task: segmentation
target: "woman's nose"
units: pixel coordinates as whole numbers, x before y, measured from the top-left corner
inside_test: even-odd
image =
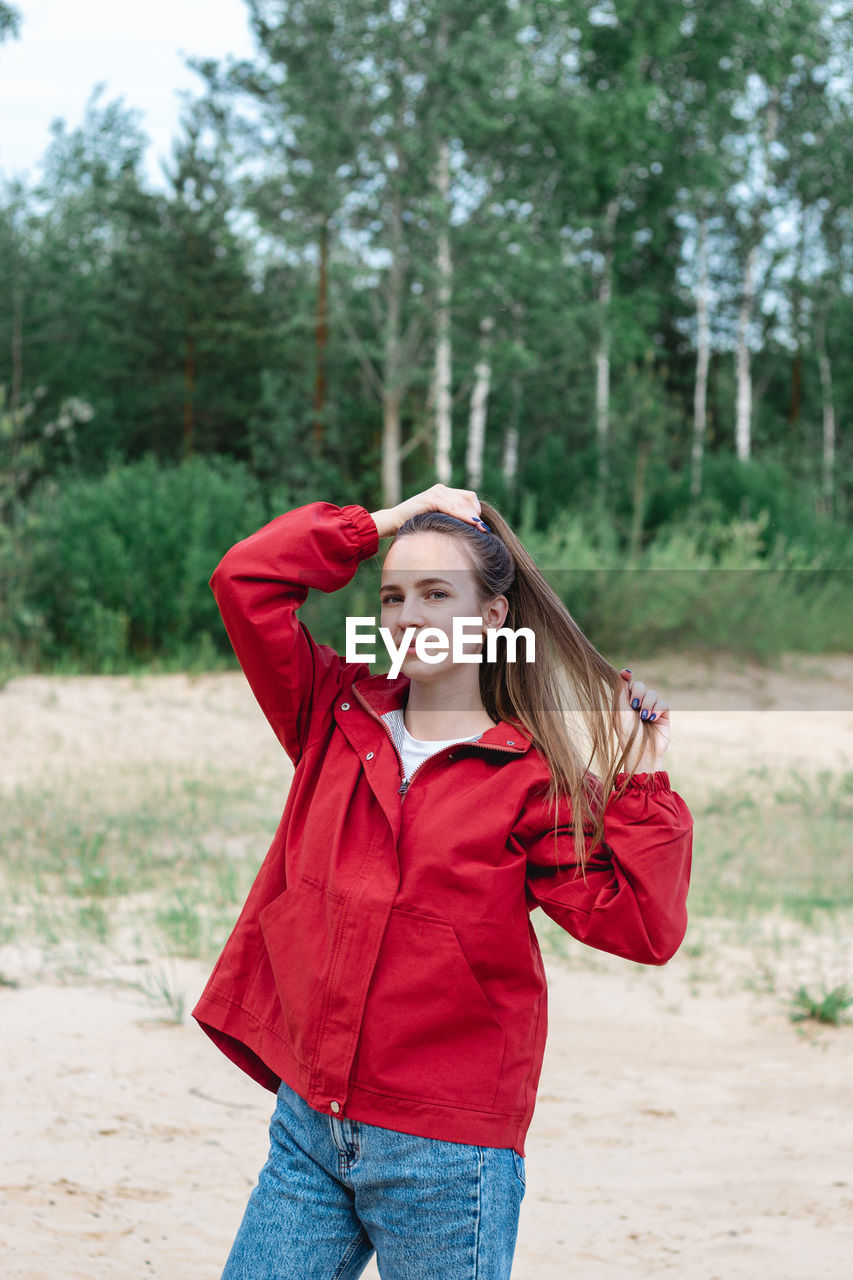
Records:
[[[423,612],[420,601],[416,596],[411,599],[405,599],[398,614],[398,623],[403,630],[408,626],[421,626],[423,623]]]

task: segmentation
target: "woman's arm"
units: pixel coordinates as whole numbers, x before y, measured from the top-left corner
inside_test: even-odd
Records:
[[[360,561],[376,553],[379,537],[376,523],[364,507],[354,504],[340,507],[328,502],[314,502],[283,514],[231,548],[220,561],[209,581],[237,658],[260,705],[294,765],[305,750],[314,716],[326,718],[348,665],[331,646],[317,644],[295,613],[312,587],[329,593],[346,585],[354,575]]]
[[[611,795],[605,808],[603,842],[589,853],[585,881],[574,863],[574,839],[568,801],[562,800],[556,843],[543,789],[528,802],[513,831],[511,839],[527,859],[526,886],[530,910],[538,905],[567,932],[584,943],[640,963],[660,965],[672,958],[683,940],[687,924],[686,902],[691,868],[693,819],[684,800],[671,787],[667,771],[635,774],[621,798]],[[618,789],[626,775],[618,773],[615,782]]]

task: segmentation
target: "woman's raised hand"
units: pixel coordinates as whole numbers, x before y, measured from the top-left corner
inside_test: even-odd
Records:
[[[625,746],[638,718],[643,722],[651,725],[651,732],[647,735],[640,733],[634,743],[631,755],[625,764],[626,771],[632,768],[637,772],[654,771],[662,767],[660,762],[670,743],[670,708],[657,691],[647,689],[644,683],[633,678],[631,669],[625,668],[619,672],[623,682],[619,692],[617,732],[621,746]]]
[[[460,488],[451,488],[441,483],[436,483],[426,490],[389,509],[381,509],[371,513],[379,533],[379,537],[393,536],[406,519],[421,512],[440,511],[456,517],[470,524],[481,526],[479,499],[474,491]]]

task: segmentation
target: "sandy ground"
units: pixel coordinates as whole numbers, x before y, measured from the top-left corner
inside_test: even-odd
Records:
[[[616,1280],[674,1275],[684,1280],[815,1280],[853,1275],[853,1026],[804,1031],[791,1024],[778,998],[731,978],[749,957],[726,950],[698,960],[687,944],[665,968],[644,968],[575,945],[565,961],[548,955],[550,1031],[537,1109],[528,1139],[527,1182],[513,1280]],[[217,1280],[267,1149],[267,1125],[274,1098],[234,1068],[189,1019],[181,1026],[159,1021],[143,995],[107,982],[64,985],[30,979],[24,969],[18,987],[0,987],[4,1050],[0,1062],[0,1275],[9,1280],[95,1280],[151,1275],[173,1280]],[[37,777],[94,786],[139,770],[203,760],[220,767],[251,765],[260,779],[287,781],[287,764],[241,675],[24,679],[0,690],[0,794]],[[750,767],[853,770],[853,658],[789,659],[773,673],[667,659],[632,664],[639,678],[664,692],[674,708],[668,764],[673,784],[688,801],[737,781]],[[210,970],[206,963],[172,961],[169,974],[191,1008]],[[824,959],[836,975],[852,978],[850,940],[841,938]],[[0,972],[14,971],[14,948],[5,947]],[[823,940],[804,938],[805,951],[827,946]]]

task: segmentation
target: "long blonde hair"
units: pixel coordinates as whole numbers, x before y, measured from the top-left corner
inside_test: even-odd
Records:
[[[649,747],[653,727],[639,719],[624,748],[620,748],[615,731],[618,698],[622,696],[623,679],[590,642],[504,518],[490,504],[480,500],[481,516],[492,532],[488,534],[444,512],[421,512],[403,522],[392,541],[417,532],[438,532],[459,538],[472,559],[477,593],[481,602],[504,594],[509,606],[503,626],[510,629],[532,628],[536,639],[536,662],[507,662],[505,646],[498,646],[496,660],[479,664],[480,694],[485,710],[494,719],[513,723],[526,732],[547,759],[551,776],[546,797],[554,812],[555,852],[557,843],[559,796],[568,797],[571,807],[576,863],[584,875],[588,853],[585,836],[591,835],[590,852],[603,840],[604,806],[620,770],[627,773],[618,794],[623,792],[635,770],[622,770],[638,732],[643,733]]]

